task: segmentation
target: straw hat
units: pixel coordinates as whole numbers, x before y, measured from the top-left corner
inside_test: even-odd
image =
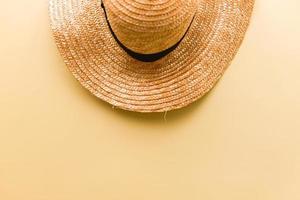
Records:
[[[52,28],[57,46],[67,66],[78,81],[93,94],[103,100],[117,107],[127,110],[141,112],[162,112],[184,107],[198,99],[208,92],[217,82],[234,57],[244,37],[253,8],[254,0],[102,0],[50,0],[49,7]]]

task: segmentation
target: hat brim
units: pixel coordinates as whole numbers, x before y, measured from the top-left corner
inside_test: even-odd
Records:
[[[79,82],[94,95],[107,102],[117,107],[127,110],[141,112],[162,112],[184,107],[200,98],[214,86],[230,63],[237,51],[243,39],[248,26],[253,7],[254,0],[243,0],[239,1],[229,0],[199,0],[198,8],[193,21],[187,33],[176,49],[164,57],[154,62],[142,62],[131,57],[117,43],[109,29],[100,0],[49,0],[49,8],[52,28],[54,35],[55,41],[64,60],[69,69]]]

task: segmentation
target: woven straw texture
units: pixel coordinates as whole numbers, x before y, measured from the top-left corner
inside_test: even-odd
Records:
[[[135,52],[147,54],[159,52],[164,50],[174,45],[183,37],[191,22],[196,11],[197,5],[197,0],[145,0],[140,2],[133,0],[103,0],[108,16],[109,22],[118,38],[121,42],[124,45]]]
[[[111,32],[100,0],[49,0],[49,6],[51,25],[56,43],[63,58],[70,71],[81,84],[93,94],[103,100],[117,107],[127,110],[141,112],[162,112],[184,107],[200,98],[214,86],[229,65],[237,51],[243,39],[248,26],[255,0],[196,0],[195,10],[192,21],[183,39],[173,51],[159,60],[152,62],[142,62],[128,55],[117,43]],[[129,6],[142,10],[144,6],[156,2],[163,2],[165,8],[170,8],[173,1],[175,8],[179,5],[175,0],[133,0],[129,1],[123,0],[105,0],[103,4],[107,5],[112,2],[124,6],[123,9]],[[118,28],[117,18],[113,27],[117,35],[122,35],[122,30]],[[140,17],[136,16],[130,23],[137,23]],[[114,23],[115,18],[108,16],[110,22]],[[134,27],[133,31],[141,30],[142,27]],[[138,45],[128,43],[127,47],[133,47]],[[148,21],[142,16],[140,21]],[[187,27],[177,29],[184,31]],[[126,19],[125,15],[120,19]],[[173,41],[167,44],[169,45],[175,42]],[[127,13],[127,17],[132,16]],[[113,10],[107,12],[113,13]]]

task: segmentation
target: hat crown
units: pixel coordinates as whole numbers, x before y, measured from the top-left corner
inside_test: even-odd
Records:
[[[138,53],[147,54],[157,53],[167,49],[179,42],[186,32],[194,16],[197,6],[197,0],[103,0],[108,20],[113,32],[117,38],[124,46],[133,51]]]

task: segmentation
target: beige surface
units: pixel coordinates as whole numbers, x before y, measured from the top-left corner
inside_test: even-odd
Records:
[[[299,12],[300,2],[296,0],[258,0],[251,25],[245,41],[232,65],[214,90],[202,100],[183,110],[168,113],[166,123],[163,114],[142,115],[116,110],[94,98],[79,85],[65,67],[52,40],[48,23],[46,0],[30,0],[26,1],[0,0],[0,112],[0,200],[100,200],[155,200],[202,200],[300,200],[300,103],[300,17]]]

